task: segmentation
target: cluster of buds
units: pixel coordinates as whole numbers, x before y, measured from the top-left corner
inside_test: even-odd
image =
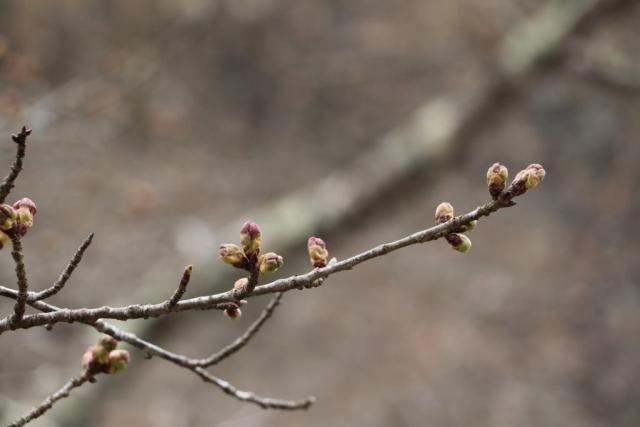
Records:
[[[531,164],[518,173],[510,185],[508,193],[512,197],[520,196],[530,189],[534,188],[544,180],[546,173],[542,165],[538,164]],[[495,201],[504,193],[506,184],[508,177],[508,172],[507,168],[499,163],[494,163],[488,170],[486,175],[488,188],[490,193]]]
[[[227,243],[220,245],[219,250],[219,255],[222,261],[235,267],[252,272],[256,271],[263,275],[274,272],[284,264],[283,257],[273,252],[269,252],[259,256],[262,238],[260,229],[258,225],[252,222],[247,221],[243,225],[240,232],[240,239],[241,247],[235,244]]]
[[[23,198],[11,205],[4,204],[0,205],[0,250],[11,240],[10,235],[15,235],[24,236],[29,229],[33,226],[34,217],[37,212],[37,208],[34,202],[28,198]]]
[[[473,230],[477,223],[476,219],[466,224],[463,224],[453,232],[445,235],[445,238],[452,248],[462,253],[468,252],[472,246],[472,242],[466,235],[461,233]],[[452,205],[446,201],[438,205],[435,212],[435,219],[437,224],[443,224],[453,219],[454,215],[454,210]]]
[[[113,337],[104,335],[95,345],[88,347],[82,358],[82,367],[89,372],[93,374],[101,373],[112,374],[122,371],[127,368],[130,358],[128,351],[120,349],[116,349],[118,342]]]
[[[313,267],[319,268],[324,267],[327,265],[329,254],[324,241],[320,238],[313,236],[309,237],[307,244],[309,259]]]

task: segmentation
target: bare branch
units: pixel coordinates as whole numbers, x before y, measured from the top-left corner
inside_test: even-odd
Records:
[[[157,356],[176,365],[194,372],[206,382],[210,383],[220,388],[226,393],[240,400],[253,403],[265,409],[276,409],[291,410],[306,409],[316,400],[312,396],[299,400],[287,400],[262,397],[250,392],[239,390],[226,381],[214,376],[196,363],[201,359],[193,359],[167,350],[150,342],[144,340],[131,333],[122,330],[102,320],[91,322],[81,322],[93,327],[100,332],[107,334],[120,341],[126,342],[147,354]],[[59,308],[43,301],[37,301],[30,299],[27,304],[44,312],[56,312]],[[19,294],[14,290],[0,286],[0,295],[15,299]],[[268,306],[272,306],[271,312],[275,307],[273,300]],[[253,334],[257,333],[257,329]]]
[[[325,278],[340,271],[349,270],[362,263],[405,247],[438,239],[457,229],[462,225],[489,215],[497,210],[515,205],[513,201],[513,188],[509,187],[498,199],[490,202],[452,220],[415,233],[396,241],[383,244],[349,258],[321,268],[317,268],[305,274],[277,280],[265,285],[257,286],[249,296],[268,294],[318,286],[318,279]],[[107,306],[96,308],[62,309],[49,313],[40,313],[26,316],[15,327],[24,329],[61,322],[90,322],[100,319],[112,319],[125,320],[163,316],[173,312],[198,310],[225,309],[219,304],[238,301],[235,289],[226,292],[179,301],[169,310],[166,303],[152,304],[138,304],[115,308]],[[0,333],[11,329],[7,320],[0,320]]]
[[[16,234],[11,235],[12,246],[12,250],[11,254],[15,264],[15,270],[17,279],[18,295],[14,309],[14,314],[9,318],[3,319],[0,323],[6,323],[8,327],[13,328],[19,327],[24,315],[28,296],[28,284],[24,262],[24,257],[22,251],[22,244],[20,236]]]
[[[58,401],[69,396],[69,395],[72,390],[81,386],[87,382],[91,382],[93,378],[87,370],[83,374],[73,378],[57,391],[48,397],[38,406],[33,409],[18,420],[8,425],[8,427],[20,427],[28,423],[41,416],[51,408]]]
[[[76,252],[57,280],[52,286],[42,291],[36,293],[29,297],[35,300],[41,300],[46,299],[58,293],[65,285],[73,273],[75,269],[80,263],[82,260],[84,253],[93,241],[94,233],[91,233],[84,241],[77,250]]]
[[[27,137],[31,134],[31,130],[23,126],[20,132],[11,136],[13,141],[17,144],[17,148],[16,157],[11,167],[9,174],[5,177],[0,185],[0,204],[3,203],[15,185],[15,181],[22,169],[23,164],[23,160],[25,156]]]
[[[239,337],[233,342],[219,351],[206,358],[192,360],[189,365],[200,367],[207,367],[215,365],[234,354],[245,346],[259,331],[266,321],[270,318],[277,307],[280,303],[283,292],[278,292],[263,311],[258,319],[250,325],[248,329]]]

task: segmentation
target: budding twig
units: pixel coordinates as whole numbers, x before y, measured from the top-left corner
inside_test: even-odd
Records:
[[[41,300],[46,299],[58,293],[64,287],[76,268],[82,260],[84,253],[93,241],[94,233],[91,233],[84,241],[78,249],[57,280],[52,286],[42,291],[35,293],[32,298],[36,300]]]
[[[69,395],[72,390],[81,386],[87,382],[93,382],[93,377],[88,371],[84,371],[82,375],[77,376],[73,378],[57,391],[48,397],[38,406],[34,408],[18,420],[8,425],[8,427],[20,427],[41,416],[47,411],[52,408],[55,403],[60,400],[69,396]]]
[[[408,246],[439,239],[462,226],[503,208],[515,205],[513,192],[511,185],[499,198],[483,205],[466,214],[454,218],[449,221],[415,233],[393,242],[385,243],[346,259],[311,271],[305,274],[276,280],[268,284],[256,286],[250,294],[242,297],[248,297],[311,287],[315,287],[317,280],[345,270],[349,270],[362,263]],[[138,304],[115,308],[106,306],[97,308],[63,309],[48,313],[41,313],[25,316],[15,327],[24,329],[61,322],[90,322],[99,319],[113,319],[124,320],[163,316],[174,312],[198,310],[223,309],[219,304],[237,301],[237,289],[225,292],[178,301],[170,311],[164,302],[157,304]],[[0,320],[0,333],[10,329],[7,320]]]
[[[9,194],[14,186],[15,181],[22,169],[24,156],[25,157],[27,137],[31,134],[31,130],[23,126],[20,132],[11,136],[12,140],[17,144],[17,148],[16,157],[11,167],[9,174],[5,177],[0,185],[0,204],[4,203],[5,199]]]

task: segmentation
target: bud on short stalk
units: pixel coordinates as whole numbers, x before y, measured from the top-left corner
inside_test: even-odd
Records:
[[[263,275],[274,272],[278,269],[283,265],[283,257],[273,252],[270,252],[260,256],[258,260],[259,272]]]
[[[488,188],[491,195],[495,201],[505,188],[508,177],[508,170],[505,166],[498,163],[494,163],[488,170],[486,176]]]
[[[462,253],[466,253],[471,249],[472,245],[471,241],[466,235],[462,234],[451,233],[446,236],[445,237],[452,247],[454,249]]]
[[[219,250],[219,255],[223,262],[227,263],[239,268],[243,268],[245,264],[245,256],[242,250],[238,245],[228,243],[220,245]]]
[[[261,232],[259,226],[255,223],[248,221],[243,224],[241,230],[240,241],[243,248],[244,252],[248,257],[254,254],[258,254],[260,250],[261,240]]]
[[[329,254],[326,248],[325,242],[321,239],[313,236],[308,238],[308,253],[311,264],[315,267],[322,267],[326,266]]]
[[[435,213],[435,217],[436,223],[440,224],[445,223],[449,221],[453,218],[454,212],[453,206],[447,202],[441,202],[437,207]]]
[[[517,196],[523,194],[528,190],[536,187],[545,179],[546,172],[541,164],[531,164],[519,172],[512,183],[514,195]]]

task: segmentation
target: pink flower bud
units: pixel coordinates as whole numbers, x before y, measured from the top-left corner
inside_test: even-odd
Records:
[[[512,183],[514,196],[517,196],[523,194],[528,190],[536,187],[545,179],[546,172],[541,164],[531,164],[519,172]]]
[[[322,267],[326,266],[329,254],[326,248],[326,245],[324,241],[317,237],[313,236],[308,238],[308,253],[311,264],[315,267]]]
[[[438,205],[436,209],[435,214],[436,223],[441,224],[449,221],[453,218],[454,212],[453,206],[447,202],[443,202]]]
[[[497,199],[504,189],[508,178],[508,172],[507,168],[499,163],[495,163],[488,169],[486,177],[488,187],[491,195],[494,200]]]
[[[274,272],[283,265],[283,257],[276,254],[277,253],[269,252],[259,257],[258,261],[259,265],[259,272],[263,275]]]
[[[37,211],[37,208],[34,202],[29,198],[22,198],[13,204],[13,208],[17,210],[22,208],[26,208],[30,211],[32,215],[36,215]]]
[[[243,224],[241,230],[240,241],[244,251],[247,256],[250,256],[254,254],[258,254],[260,250],[261,240],[261,232],[259,226],[255,223],[248,221]]]

